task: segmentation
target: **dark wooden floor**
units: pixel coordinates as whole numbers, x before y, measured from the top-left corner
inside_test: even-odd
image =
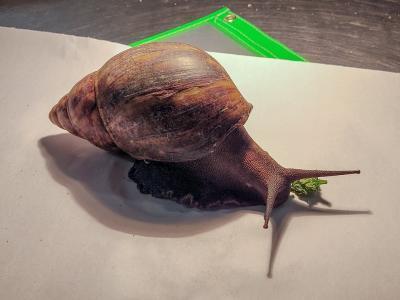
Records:
[[[268,33],[301,54],[309,61],[400,72],[400,0],[355,0],[351,1],[303,0],[257,1],[249,0],[227,1],[165,0],[130,0],[41,0],[37,1],[21,0],[0,0],[0,26],[6,26],[87,36],[124,43],[128,43],[181,24],[207,14],[225,5],[255,24]]]

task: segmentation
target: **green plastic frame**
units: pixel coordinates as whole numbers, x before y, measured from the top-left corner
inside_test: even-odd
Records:
[[[283,59],[295,61],[306,61],[304,58],[277,40],[271,37],[243,18],[232,12],[228,7],[224,7],[206,16],[166,31],[129,44],[130,46],[135,47],[146,43],[164,40],[176,35],[199,27],[205,25],[210,25],[220,31],[253,53],[258,56]]]

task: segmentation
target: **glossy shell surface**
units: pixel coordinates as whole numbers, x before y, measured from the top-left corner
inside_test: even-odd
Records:
[[[129,49],[110,59],[97,73],[95,84],[97,106],[105,127],[116,145],[135,158],[161,161],[178,162],[198,159],[212,152],[224,139],[233,130],[246,122],[252,107],[242,96],[222,66],[205,52],[186,44],[168,43],[154,43],[135,48]]]

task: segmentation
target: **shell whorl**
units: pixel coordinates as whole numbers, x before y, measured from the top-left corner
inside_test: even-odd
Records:
[[[221,65],[207,53],[190,45],[175,43],[151,43],[138,47],[129,49],[118,54],[105,63],[99,70],[88,75],[76,84],[67,95],[63,97],[50,113],[50,120],[58,126],[89,141],[98,147],[108,150],[118,149],[137,159],[174,162],[196,160],[213,152],[229,134],[246,122],[252,107],[242,96],[235,85]]]
[[[95,87],[94,83],[97,71],[87,75],[76,84],[73,87],[69,93],[62,97],[56,105],[52,109],[49,114],[50,121],[61,128],[66,130],[70,133],[85,139],[99,147],[109,151],[116,150],[117,148],[106,129],[100,116],[96,100]]]
[[[173,43],[151,43],[129,49],[114,56],[99,69],[96,79],[97,102],[102,120],[117,146],[134,158],[159,161],[178,162],[196,160],[213,152],[232,131],[246,122],[252,107],[243,97],[225,70],[214,58],[204,51],[187,44]]]

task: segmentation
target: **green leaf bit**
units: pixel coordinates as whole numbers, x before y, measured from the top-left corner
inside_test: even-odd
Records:
[[[314,193],[320,190],[320,186],[323,184],[327,184],[328,180],[322,180],[318,178],[305,178],[307,179],[303,179],[297,180],[291,183],[291,192],[295,193],[298,197],[305,197],[310,196]]]

